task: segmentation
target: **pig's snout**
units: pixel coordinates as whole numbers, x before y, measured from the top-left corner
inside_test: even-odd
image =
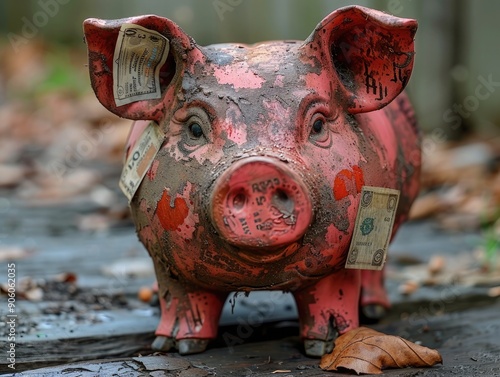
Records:
[[[235,163],[226,170],[215,182],[212,193],[210,207],[210,213],[212,221],[220,236],[229,243],[243,249],[258,249],[267,252],[278,249],[300,239],[304,234],[311,223],[313,216],[313,210],[312,201],[307,187],[301,178],[289,168],[288,164],[270,157],[249,157]]]

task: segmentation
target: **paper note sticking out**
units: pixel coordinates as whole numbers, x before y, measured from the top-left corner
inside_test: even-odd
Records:
[[[156,31],[145,28],[139,25],[125,23],[121,26],[114,53],[113,66],[114,99],[117,106],[120,106],[141,100],[156,99],[161,97],[161,92],[159,75],[161,67],[165,62],[167,58],[169,50],[169,43],[168,39]]]
[[[381,270],[385,262],[387,251],[391,236],[399,200],[400,192],[396,190],[385,188],[364,186],[361,193],[361,200],[356,219],[354,232],[347,258],[345,268],[355,269]]]
[[[119,186],[130,202],[134,196],[138,188],[162,145],[164,140],[164,136],[159,127],[155,122],[151,122],[144,131],[130,152],[122,171],[120,179]]]

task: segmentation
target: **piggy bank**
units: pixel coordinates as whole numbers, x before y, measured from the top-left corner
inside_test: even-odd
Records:
[[[388,207],[394,224],[385,238],[389,239],[403,222],[418,191],[420,159],[419,136],[412,108],[403,90],[410,77],[414,60],[415,20],[399,18],[357,5],[338,9],[322,20],[305,41],[275,41],[252,44],[219,44],[201,47],[170,19],[149,15],[116,20],[87,19],[83,26],[88,50],[91,84],[99,101],[111,112],[134,121],[128,141],[121,184],[130,201],[131,212],[139,238],[154,261],[161,307],[161,318],[152,347],[156,350],[176,349],[182,354],[202,352],[217,334],[219,317],[227,295],[233,291],[276,290],[291,292],[296,300],[300,322],[300,333],[307,355],[320,356],[331,350],[336,336],[359,326],[360,310],[370,316],[389,306],[383,283],[383,271],[346,268],[355,232],[379,232],[378,217],[372,215],[356,226],[358,213],[373,186],[399,193]],[[357,242],[369,249],[372,242]]]

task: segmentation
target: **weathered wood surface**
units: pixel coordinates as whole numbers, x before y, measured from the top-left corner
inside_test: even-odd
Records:
[[[188,376],[254,376],[258,377],[283,376],[289,377],[308,376],[346,376],[350,374],[324,372],[318,368],[318,360],[305,357],[301,351],[298,338],[289,337],[276,340],[243,344],[231,348],[225,347],[211,348],[203,354],[181,357],[175,354],[164,354],[113,360],[100,360],[40,369],[16,374],[16,376],[54,376],[77,377],[100,376],[149,376],[153,377]],[[498,315],[500,311],[500,299],[487,308],[473,309],[458,313],[451,313],[411,324],[406,321],[400,321],[389,324],[374,326],[377,330],[390,334],[404,334],[407,339],[421,342],[426,346],[439,349],[444,359],[444,365],[426,369],[415,368],[388,370],[383,375],[404,377],[415,376],[429,377],[452,376],[500,376],[500,321]]]
[[[5,245],[20,245],[32,250],[28,257],[15,261],[18,281],[27,277],[37,280],[50,280],[51,276],[65,272],[74,272],[78,278],[71,294],[56,286],[39,302],[17,299],[16,308],[19,317],[16,342],[16,371],[31,370],[46,366],[88,360],[84,363],[74,367],[54,367],[50,373],[93,375],[108,375],[107,370],[122,376],[129,367],[132,376],[141,368],[141,362],[130,358],[151,353],[149,346],[159,319],[158,308],[137,300],[137,292],[141,286],[151,285],[154,280],[151,261],[137,239],[130,223],[124,222],[106,232],[80,232],[74,224],[77,217],[96,210],[95,205],[82,201],[72,205],[55,208],[28,208],[13,202],[9,216],[0,217],[1,243]],[[183,358],[193,365],[181,372],[190,375],[197,373],[216,373],[209,368],[215,368],[217,375],[266,375],[275,370],[291,370],[290,375],[324,375],[317,369],[318,361],[303,357],[298,339],[289,337],[297,335],[296,308],[290,295],[278,295],[264,292],[252,292],[249,297],[230,297],[234,306],[228,300],[221,321],[220,337],[205,354]],[[397,290],[400,265],[398,261],[407,257],[426,262],[436,252],[453,255],[459,251],[472,250],[480,240],[479,235],[470,233],[455,235],[437,232],[431,223],[415,223],[404,226],[391,248],[388,266],[388,285],[393,306],[393,310],[381,331],[402,335],[406,333],[419,335],[409,340],[418,340],[427,335],[419,332],[437,316],[444,314],[450,315],[473,306],[491,305],[494,300],[486,295],[488,287],[438,286],[423,287],[409,297],[401,296]],[[462,339],[460,334],[440,335],[446,347],[454,341],[466,344],[477,335],[485,322],[487,332],[494,328],[499,332],[498,306],[492,318],[471,319],[474,323],[469,324],[465,321],[453,331],[463,327],[468,338]],[[248,328],[237,327],[242,323],[246,323],[257,314],[263,321]],[[476,349],[489,355],[498,343],[486,340],[486,347]],[[96,363],[89,360],[128,357],[125,361],[104,361]],[[10,372],[3,356],[0,360],[0,372]],[[4,317],[6,307],[1,305],[0,316]],[[150,376],[163,375],[152,371]],[[204,365],[208,367],[195,369],[197,365]],[[1,339],[4,329],[0,328]]]

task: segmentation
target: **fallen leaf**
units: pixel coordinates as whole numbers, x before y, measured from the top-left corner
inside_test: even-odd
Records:
[[[398,288],[399,293],[403,295],[410,295],[417,291],[419,288],[419,283],[413,280],[409,280],[400,285]]]
[[[392,260],[395,264],[406,266],[415,265],[419,265],[425,262],[418,256],[414,255],[413,256],[410,252],[404,253],[398,254],[394,254],[391,256]]]
[[[57,282],[68,283],[75,283],[77,280],[77,276],[75,273],[71,272],[64,272],[54,276],[52,279],[53,280]]]
[[[0,187],[8,187],[6,188],[14,187],[21,183],[25,175],[25,168],[21,166],[17,165],[0,165]]]
[[[438,351],[421,346],[396,336],[387,335],[365,327],[360,327],[342,335],[337,338],[333,352],[322,357],[320,367],[324,370],[337,371],[338,368],[344,368],[352,370],[358,374],[362,373],[367,374],[381,374],[384,368],[428,367],[442,362],[442,358]]]
[[[495,286],[497,287],[493,287],[488,290],[488,296],[491,297],[499,297],[500,295],[500,286]]]
[[[140,257],[142,258],[129,258],[120,260],[102,268],[102,271],[104,275],[113,277],[120,276],[147,277],[154,276],[154,269],[153,264],[150,258]]]
[[[138,296],[139,300],[146,303],[150,302],[152,298],[154,293],[152,288],[150,287],[144,286],[140,288],[138,292]]]
[[[410,210],[409,214],[409,218],[413,220],[417,220],[427,218],[432,216],[442,211],[445,206],[441,197],[437,194],[430,193],[417,198],[413,204]]]
[[[31,289],[24,292],[24,296],[27,300],[32,301],[40,301],[43,299],[44,293],[41,287],[35,287]]]
[[[56,177],[52,174],[39,175],[35,182],[31,182],[31,185],[25,185],[17,192],[17,196],[25,201],[29,201],[30,205],[38,203],[43,205],[67,202],[78,195],[89,193],[102,179],[99,173],[93,170],[85,168],[77,168],[73,170],[68,170],[62,177]]]
[[[481,219],[476,215],[460,212],[448,214],[446,216],[442,216],[437,218],[440,229],[452,232],[457,232],[465,230],[475,230],[480,228]]]
[[[92,214],[84,215],[77,217],[77,226],[79,230],[84,231],[88,231],[103,232],[109,230],[112,222],[110,218],[103,214],[94,213]]]
[[[446,261],[444,257],[440,255],[436,255],[432,256],[428,263],[428,270],[429,274],[434,275],[438,274],[438,273],[442,272],[445,267],[446,263]]]

